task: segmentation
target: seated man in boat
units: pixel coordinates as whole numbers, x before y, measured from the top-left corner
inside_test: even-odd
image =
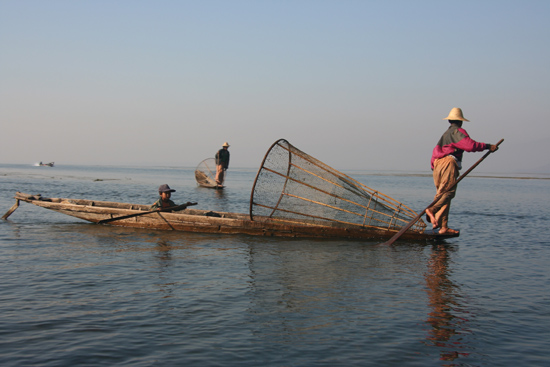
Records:
[[[171,197],[171,193],[177,191],[175,190],[170,188],[168,184],[164,184],[159,187],[159,194],[160,196],[158,200],[152,205],[151,210],[159,209],[157,210],[165,209],[167,208],[176,206],[176,204],[170,199]]]

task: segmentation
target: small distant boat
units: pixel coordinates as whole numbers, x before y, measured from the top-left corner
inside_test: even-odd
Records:
[[[41,166],[47,166],[52,167],[54,166],[54,162],[45,163],[41,162],[40,161],[38,165]]]
[[[222,185],[218,185],[215,178],[216,176],[216,166],[214,158],[208,158],[199,163],[199,164],[195,170],[195,178],[198,185],[205,188],[222,189],[224,188],[223,183]]]

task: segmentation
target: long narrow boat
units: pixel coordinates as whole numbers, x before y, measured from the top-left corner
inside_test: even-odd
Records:
[[[263,160],[252,187],[249,214],[243,214],[192,209],[176,212],[151,212],[150,207],[146,205],[64,198],[44,198],[38,195],[16,194],[16,204],[3,216],[4,220],[16,209],[20,201],[29,203],[99,224],[109,223],[114,225],[131,227],[209,233],[232,233],[267,236],[290,237],[369,239],[389,239],[407,225],[407,229],[401,238],[412,240],[425,240],[455,237],[460,234],[441,234],[426,230],[426,225],[415,212],[405,205],[371,188],[336,170],[293,146],[286,140],[280,139],[270,147]]]
[[[341,238],[365,240],[384,239],[390,238],[397,231],[363,227],[347,227],[312,224],[305,220],[301,222],[287,223],[272,218],[258,217],[253,220],[246,214],[223,212],[215,212],[190,208],[177,212],[150,212],[150,206],[137,204],[66,198],[46,198],[39,195],[31,195],[17,192],[15,196],[17,202],[21,201],[94,223],[109,220],[108,225],[161,230],[168,230],[188,232],[227,234],[241,234],[263,236],[306,238]],[[407,240],[432,240],[453,237],[458,235],[440,235],[432,231],[419,232],[415,231],[409,231],[400,238]],[[118,220],[111,219],[136,215],[132,217]]]

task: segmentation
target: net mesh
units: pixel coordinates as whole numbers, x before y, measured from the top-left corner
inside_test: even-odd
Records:
[[[282,138],[274,143],[267,153],[255,180],[251,195],[250,208],[251,219],[256,221],[274,220],[296,224],[307,224],[334,227],[367,227],[388,230],[398,230],[416,217],[416,213],[401,203],[364,185],[298,149]],[[427,225],[420,219],[410,230],[422,232]]]
[[[199,163],[195,170],[195,178],[198,185],[212,187],[216,186],[216,182],[215,178],[216,174],[216,166],[214,158],[208,158]]]

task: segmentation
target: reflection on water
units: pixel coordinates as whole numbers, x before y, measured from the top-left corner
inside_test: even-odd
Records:
[[[172,250],[169,242],[163,239],[159,239],[156,248],[155,247],[156,253],[155,259],[156,258],[159,270],[159,282],[157,285],[160,292],[164,294],[161,298],[168,298],[172,297],[175,290],[176,284],[170,280],[168,273],[170,269],[169,268],[172,264]]]
[[[172,260],[171,247],[168,241],[164,240],[165,239],[161,239],[157,242],[157,246],[156,248],[158,255],[157,253],[157,258],[159,261],[159,265],[162,269],[163,268],[170,266],[170,261]]]
[[[425,276],[430,310],[426,322],[431,326],[426,344],[440,348],[440,360],[452,361],[461,356],[467,356],[470,354],[463,351],[468,348],[464,344],[464,334],[469,332],[465,324],[468,320],[458,315],[461,313],[466,313],[465,306],[461,301],[460,287],[449,279],[450,273],[449,267],[450,257],[449,253],[453,248],[442,244],[433,246],[431,254],[427,265],[428,270]]]
[[[424,303],[425,295],[421,284],[426,263],[421,247],[413,249],[414,253],[407,247],[397,248],[362,245],[354,242],[322,241],[280,241],[260,244],[250,242],[250,307],[248,311],[256,336],[271,343],[295,345],[305,342],[313,348],[329,341],[343,350],[359,348],[369,350],[382,361],[388,356],[381,351],[372,351],[368,344],[390,339],[399,340],[401,330],[395,325],[414,314]],[[354,330],[352,341],[344,336],[348,330]]]

